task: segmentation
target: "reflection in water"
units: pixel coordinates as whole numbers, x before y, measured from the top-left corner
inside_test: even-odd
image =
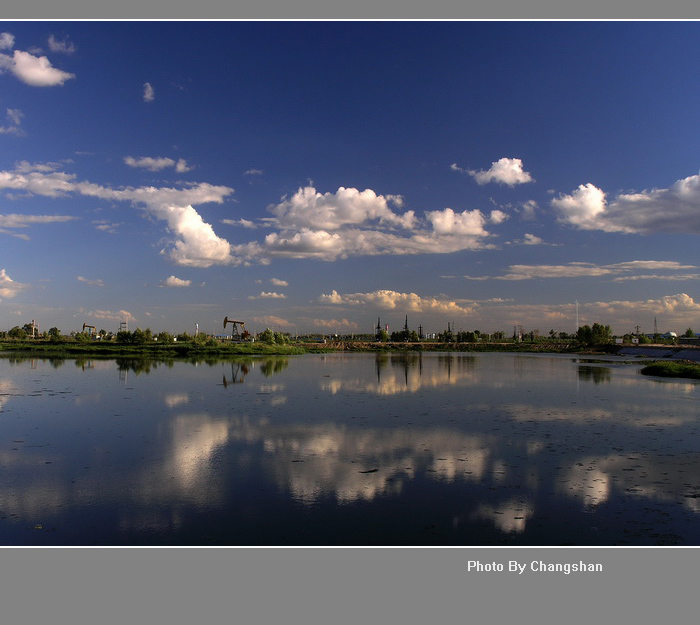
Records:
[[[583,381],[591,381],[597,384],[610,382],[612,378],[612,371],[609,367],[580,365],[578,369],[579,373],[579,378]]]
[[[662,385],[638,375],[636,366],[583,368],[568,358],[491,354],[471,356],[410,353],[237,359],[199,365],[174,361],[133,367],[123,361],[94,361],[94,367],[56,368],[0,359],[0,463],[4,478],[0,490],[0,540],[9,544],[283,544],[700,544],[700,452],[696,384]],[[122,385],[114,375],[114,370],[141,373]],[[57,528],[54,533],[26,532],[36,525]]]
[[[235,361],[231,362],[231,374],[229,378],[224,374],[223,379],[223,386],[226,387],[230,384],[236,384],[243,383],[246,376],[250,371],[247,363]]]

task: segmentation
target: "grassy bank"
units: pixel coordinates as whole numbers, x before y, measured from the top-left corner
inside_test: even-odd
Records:
[[[553,342],[545,341],[516,343],[512,342],[495,343],[489,342],[466,343],[418,342],[385,342],[333,341],[325,343],[311,343],[223,342],[216,341],[163,343],[151,342],[143,344],[92,341],[8,340],[0,342],[0,352],[21,353],[25,355],[68,357],[75,356],[106,357],[183,358],[204,356],[221,357],[243,355],[295,355],[309,353],[347,351],[358,352],[395,352],[418,351],[461,352],[524,352],[547,353],[613,353],[616,349],[614,345],[585,348],[573,342]]]
[[[294,345],[284,345],[261,343],[233,343],[201,344],[192,342],[164,344],[151,343],[138,345],[107,342],[31,341],[0,341],[0,352],[41,356],[66,357],[78,356],[109,357],[179,358],[198,356],[275,355],[293,355],[306,353],[307,349]]]
[[[700,379],[700,364],[689,362],[658,361],[650,364],[642,368],[641,373],[644,375],[666,377]]]

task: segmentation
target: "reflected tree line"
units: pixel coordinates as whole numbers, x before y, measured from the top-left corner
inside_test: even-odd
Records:
[[[404,380],[408,386],[409,374],[417,372],[419,379],[423,371],[423,352],[404,352],[402,353],[377,353],[375,360],[375,367],[378,383],[381,384],[382,374],[387,370],[403,372]],[[462,374],[475,368],[477,356],[446,353],[437,355],[438,366],[446,371],[449,379],[453,373]],[[431,361],[435,362],[435,357],[431,355]]]
[[[41,357],[18,355],[13,354],[4,358],[13,365],[28,363],[35,369],[39,364],[47,364],[57,370],[67,364],[72,364],[76,367],[85,370],[94,368],[97,361],[112,361],[116,363],[117,368],[120,373],[148,374],[160,367],[173,368],[176,363],[185,363],[197,366],[205,365],[211,367],[231,363],[232,374],[224,384],[242,382],[253,366],[257,367],[265,378],[281,373],[289,366],[289,358],[284,356],[270,356],[266,357],[244,356],[232,358],[224,358],[213,356],[199,356],[187,358],[174,358],[122,357],[97,358],[93,356],[45,356]]]

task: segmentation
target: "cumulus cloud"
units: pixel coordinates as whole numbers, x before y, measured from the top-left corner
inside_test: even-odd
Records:
[[[0,270],[0,301],[14,298],[17,294],[29,287],[27,285],[16,282],[9,277],[4,268]]]
[[[465,211],[456,214],[451,208],[447,208],[441,211],[430,211],[426,213],[426,217],[432,225],[433,232],[439,235],[461,235],[481,237],[486,236],[486,232],[484,228],[485,218],[479,210]]]
[[[281,226],[292,225],[296,228],[310,228],[326,231],[334,231],[344,226],[363,224],[369,221],[375,221],[382,225],[386,225],[410,228],[414,225],[415,216],[412,210],[400,215],[393,212],[389,206],[389,200],[369,189],[362,191],[357,189],[340,187],[336,193],[319,193],[312,186],[299,189],[291,198],[285,198],[275,206],[271,207],[271,211],[276,217]]]
[[[8,71],[24,83],[31,86],[40,87],[62,86],[67,80],[75,79],[75,74],[63,71],[53,66],[46,56],[35,56],[28,52],[14,49],[13,55],[0,54],[0,72]]]
[[[143,102],[152,102],[155,98],[155,92],[153,86],[149,82],[145,82],[143,86]]]
[[[605,193],[590,183],[578,187],[571,195],[563,195],[558,198],[552,199],[551,204],[561,213],[561,220],[584,229],[598,229],[601,223],[601,219],[606,207]]]
[[[212,202],[221,204],[227,196],[233,193],[232,188],[204,183],[194,184],[180,188],[158,187],[127,187],[115,189],[87,182],[79,182],[74,175],[58,172],[47,173],[42,171],[19,172],[0,171],[0,189],[23,190],[30,193],[51,197],[59,197],[74,194],[116,201],[127,201],[144,208],[148,214],[165,222],[169,231],[175,236],[175,241],[167,252],[173,261],[181,265],[199,267],[208,267],[214,264],[227,264],[235,261],[231,254],[231,245],[224,239],[217,236],[211,225],[205,222],[192,205]],[[58,216],[54,220],[69,219]],[[10,216],[17,218],[26,218],[26,216]]]
[[[563,195],[551,201],[552,206],[559,212],[561,221],[583,229],[625,233],[648,234],[659,232],[700,234],[700,175],[695,175],[677,181],[669,187],[632,193],[623,193],[608,202],[604,192],[591,184],[581,185],[569,195]]]
[[[193,168],[187,164],[185,159],[178,159],[177,161],[171,158],[157,157],[141,157],[137,158],[130,156],[124,157],[124,162],[131,167],[138,168],[142,168],[154,172],[161,171],[167,168],[173,168],[179,173],[184,173],[192,170]]]
[[[586,305],[586,309],[600,318],[616,320],[619,325],[626,325],[631,328],[642,320],[649,319],[658,316],[669,329],[676,328],[677,331],[694,325],[700,312],[700,303],[696,302],[693,297],[685,293],[679,293],[674,295],[667,295],[659,298],[636,301],[626,301],[594,302]]]
[[[275,258],[313,258],[327,261],[362,255],[444,253],[468,249],[481,249],[488,247],[483,240],[490,235],[484,224],[503,221],[503,214],[495,210],[489,218],[477,210],[458,213],[451,208],[426,212],[422,220],[411,210],[403,212],[396,210],[403,205],[403,199],[397,195],[382,196],[369,189],[363,191],[342,187],[335,193],[319,193],[311,186],[299,190],[290,198],[284,197],[279,204],[268,207],[274,217],[259,221],[274,230],[261,241],[238,246],[234,250],[235,254],[250,261],[267,262]]]
[[[288,282],[287,281],[275,278],[272,278],[270,281],[273,285],[282,287],[286,287],[288,286]]]
[[[484,185],[493,182],[513,187],[519,184],[534,182],[534,180],[530,173],[524,171],[522,160],[517,158],[502,158],[494,162],[488,170],[464,170],[460,168],[455,164],[452,165],[452,170],[465,172],[472,176],[479,185]]]
[[[171,274],[168,278],[161,282],[161,286],[166,287],[173,287],[178,288],[187,287],[191,286],[192,281],[178,278]]]
[[[175,241],[165,251],[176,264],[206,268],[215,264],[268,264],[275,258],[315,259],[329,261],[356,256],[448,253],[463,250],[485,249],[491,247],[485,240],[491,235],[484,226],[504,220],[500,211],[493,211],[489,217],[477,210],[457,212],[450,208],[425,212],[422,220],[411,210],[403,212],[392,209],[399,201],[398,196],[381,196],[370,190],[340,188],[337,193],[320,193],[311,187],[300,189],[295,195],[269,207],[272,217],[253,222],[225,219],[223,223],[247,226],[259,224],[273,230],[261,240],[233,245],[216,234],[212,226],[203,219],[193,206],[210,202],[221,203],[234,192],[232,188],[201,183],[169,187],[129,187],[113,188],[78,180],[74,174],[24,164],[13,171],[0,171],[0,189],[18,190],[48,197],[65,197],[74,194],[112,201],[126,201],[142,208],[151,216],[165,222]],[[162,162],[143,161],[140,166],[162,167]],[[141,159],[134,159],[129,164],[136,167]]]
[[[379,290],[368,293],[340,294],[335,289],[329,294],[322,294],[319,298],[320,303],[333,305],[370,306],[384,310],[393,310],[398,309],[409,312],[432,312],[454,314],[471,314],[475,311],[475,306],[463,306],[448,298],[422,297],[414,293],[403,293],[391,290]]]

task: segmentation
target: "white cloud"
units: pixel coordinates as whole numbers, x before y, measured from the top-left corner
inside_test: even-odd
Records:
[[[517,209],[521,216],[521,219],[528,221],[534,220],[536,216],[536,212],[539,207],[536,201],[532,200],[528,200],[520,205]]]
[[[137,158],[130,156],[126,156],[123,161],[129,166],[136,168],[142,168],[152,172],[161,171],[167,168],[174,168],[179,173],[184,173],[192,170],[193,168],[187,164],[186,160],[181,158],[176,161],[172,158],[158,157],[141,157]]]
[[[335,193],[318,193],[312,186],[301,189],[291,198],[283,198],[282,202],[269,208],[275,217],[259,221],[276,229],[260,242],[253,242],[234,248],[234,253],[248,261],[268,262],[273,258],[312,258],[329,261],[361,255],[444,253],[467,249],[482,249],[487,247],[482,240],[490,234],[483,228],[488,219],[478,210],[457,213],[451,209],[426,212],[423,220],[417,218],[413,210],[402,213],[392,210],[389,204],[402,205],[403,199],[399,196],[381,196],[370,190],[361,191],[342,187]],[[495,213],[493,218],[498,222],[501,214]]]
[[[526,233],[522,242],[522,244],[527,245],[539,245],[543,244],[543,240],[535,235]]]
[[[46,56],[37,57],[27,52],[15,49],[13,55],[0,54],[0,71],[9,71],[27,85],[39,87],[62,86],[66,81],[75,78],[75,74],[69,73],[53,67],[51,63]]]
[[[77,276],[77,280],[84,283],[89,285],[90,286],[94,286],[103,287],[104,283],[102,279],[89,279],[82,276]]]
[[[145,82],[143,86],[143,102],[152,102],[155,98],[155,92],[153,86],[149,82]]]
[[[161,284],[161,286],[166,287],[173,287],[178,288],[187,287],[191,286],[192,280],[187,280],[181,279],[171,275],[165,280]]]
[[[88,311],[81,308],[81,312],[86,318],[120,322],[125,321],[129,323],[136,321],[136,317],[128,311],[124,310],[115,311],[101,310],[94,310]]]
[[[439,235],[454,235],[483,237],[487,234],[484,228],[485,217],[479,210],[465,211],[461,213],[455,213],[451,208],[447,208],[440,211],[432,211],[426,212],[426,218],[431,222],[433,231]]]
[[[284,199],[271,209],[281,226],[292,226],[297,229],[306,228],[327,231],[339,230],[342,226],[363,224],[369,221],[375,221],[382,225],[396,226],[409,229],[414,225],[415,217],[412,210],[400,215],[392,211],[389,206],[389,200],[369,189],[362,191],[357,189],[340,187],[336,193],[319,193],[312,187],[301,188],[289,199]]]
[[[333,319],[313,319],[309,322],[313,327],[328,331],[329,330],[342,330],[346,332],[357,330],[359,327],[357,323],[344,318],[339,320]]]
[[[17,294],[28,287],[28,285],[23,284],[13,281],[7,274],[5,269],[0,269],[0,301],[14,298]]]
[[[62,40],[57,39],[52,33],[48,39],[48,44],[51,51],[55,53],[72,54],[76,52],[76,47],[67,37]]]
[[[256,229],[261,226],[250,220],[247,220],[242,218],[237,220],[229,219],[222,219],[221,223],[232,226],[237,226],[249,229]]]
[[[512,281],[519,280],[609,276],[618,276],[632,271],[645,270],[660,270],[677,271],[697,268],[691,265],[683,265],[674,261],[629,261],[607,265],[597,265],[590,263],[574,262],[563,265],[511,265],[507,274],[499,276],[483,276],[479,277],[463,276],[470,280],[508,280]],[[652,276],[624,276],[613,281],[640,279],[644,277],[648,278]],[[663,279],[674,279],[673,274],[669,274]],[[675,279],[686,279],[677,277]]]
[[[247,170],[242,174],[245,176],[259,176],[264,174],[264,171],[259,169],[252,168]]]
[[[530,173],[524,171],[522,160],[517,158],[502,158],[497,161],[493,162],[490,169],[477,171],[471,170],[466,170],[466,172],[474,178],[479,185],[484,185],[493,182],[510,186],[532,182],[535,182]],[[455,164],[453,164],[452,169],[458,171],[464,171]]]
[[[23,135],[24,133],[20,126],[24,115],[21,110],[8,108],[6,111],[6,117],[8,124],[7,126],[0,126],[0,134],[6,134]]]
[[[288,286],[288,282],[287,281],[275,278],[272,278],[270,281],[273,285],[282,287],[286,287]]]
[[[358,306],[371,306],[384,310],[393,310],[398,309],[408,312],[432,312],[454,314],[472,314],[475,310],[474,306],[465,307],[448,298],[422,297],[414,293],[403,293],[390,290],[379,290],[368,293],[340,294],[334,289],[330,294],[322,294],[319,298],[319,302],[324,304]]]
[[[123,222],[118,223],[110,222],[106,220],[96,220],[92,222],[96,230],[109,233],[111,234],[115,234],[120,226],[123,225]]]
[[[7,32],[2,32],[0,35],[0,50],[7,49],[11,49],[14,47],[15,39],[11,33]]]
[[[508,219],[509,215],[503,211],[499,210],[492,210],[489,216],[489,222],[495,224],[499,224],[503,222]]]
[[[288,320],[274,315],[267,315],[269,316],[250,317],[250,324],[255,324],[261,327],[276,329],[289,329],[294,327],[294,324]]]
[[[56,171],[65,165],[67,161],[61,162],[31,163],[27,161],[19,161],[15,163],[14,172],[19,173],[44,172],[52,172]]]
[[[64,197],[74,194],[114,201],[127,201],[143,208],[150,215],[165,222],[174,239],[172,246],[165,251],[177,265],[208,267],[215,264],[268,264],[275,258],[317,259],[327,261],[354,256],[449,253],[456,251],[491,247],[483,241],[491,234],[484,229],[488,219],[478,210],[457,213],[451,209],[425,212],[425,219],[417,219],[413,211],[398,214],[389,207],[390,200],[371,191],[340,188],[338,192],[322,194],[310,187],[301,190],[292,198],[270,208],[275,217],[259,220],[260,225],[276,229],[263,239],[233,246],[215,233],[211,224],[205,222],[193,206],[205,203],[222,203],[234,190],[228,187],[199,183],[177,187],[133,187],[111,188],[76,179],[75,175],[25,164],[13,171],[0,171],[0,189],[19,190],[48,197]],[[255,224],[245,220],[222,220],[228,224],[251,226]],[[316,218],[329,229],[313,223]]]
[[[45,173],[36,171],[24,173],[0,171],[0,189],[7,188],[52,197],[66,196],[72,193],[106,200],[126,201],[143,206],[148,214],[166,222],[169,231],[175,235],[175,241],[168,253],[172,260],[178,264],[187,266],[208,267],[214,264],[228,264],[236,261],[231,255],[231,247],[228,241],[217,236],[210,224],[206,223],[192,205],[211,202],[220,203],[234,191],[230,188],[203,183],[186,186],[182,188],[154,187],[129,187],[114,189],[87,182],[76,182],[75,176],[60,172]],[[57,216],[53,220],[70,219]]]
[[[558,198],[552,199],[551,203],[562,215],[561,220],[584,229],[597,229],[606,206],[605,193],[590,183],[578,187],[571,195],[563,195]]]
[[[677,281],[695,281],[700,280],[700,274],[684,274],[674,275],[650,274],[642,274],[640,275],[615,277],[612,282],[622,282],[629,281],[648,280]]]
[[[626,233],[649,234],[659,232],[700,234],[700,175],[695,175],[677,181],[668,188],[655,189],[636,193],[623,193],[607,203],[605,193],[591,184],[582,185],[570,195],[564,195],[551,201],[553,207],[560,212],[562,221],[584,229]]]
[[[262,292],[256,296],[250,296],[247,298],[251,300],[260,299],[286,299],[286,295],[282,294],[279,294],[275,292]]]
[[[680,329],[684,330],[689,326],[693,326],[697,321],[697,316],[700,312],[700,304],[685,292],[679,294],[663,296],[657,299],[650,299],[639,301],[626,301],[592,302],[585,307],[591,311],[591,316],[596,315],[602,319],[611,319],[616,320],[618,324],[624,324],[631,328],[641,320],[648,322],[656,316],[661,317],[664,327]]]
[[[76,217],[64,215],[35,215],[13,214],[0,214],[0,228],[7,229],[26,228],[32,225],[39,224],[62,223],[76,219]]]

